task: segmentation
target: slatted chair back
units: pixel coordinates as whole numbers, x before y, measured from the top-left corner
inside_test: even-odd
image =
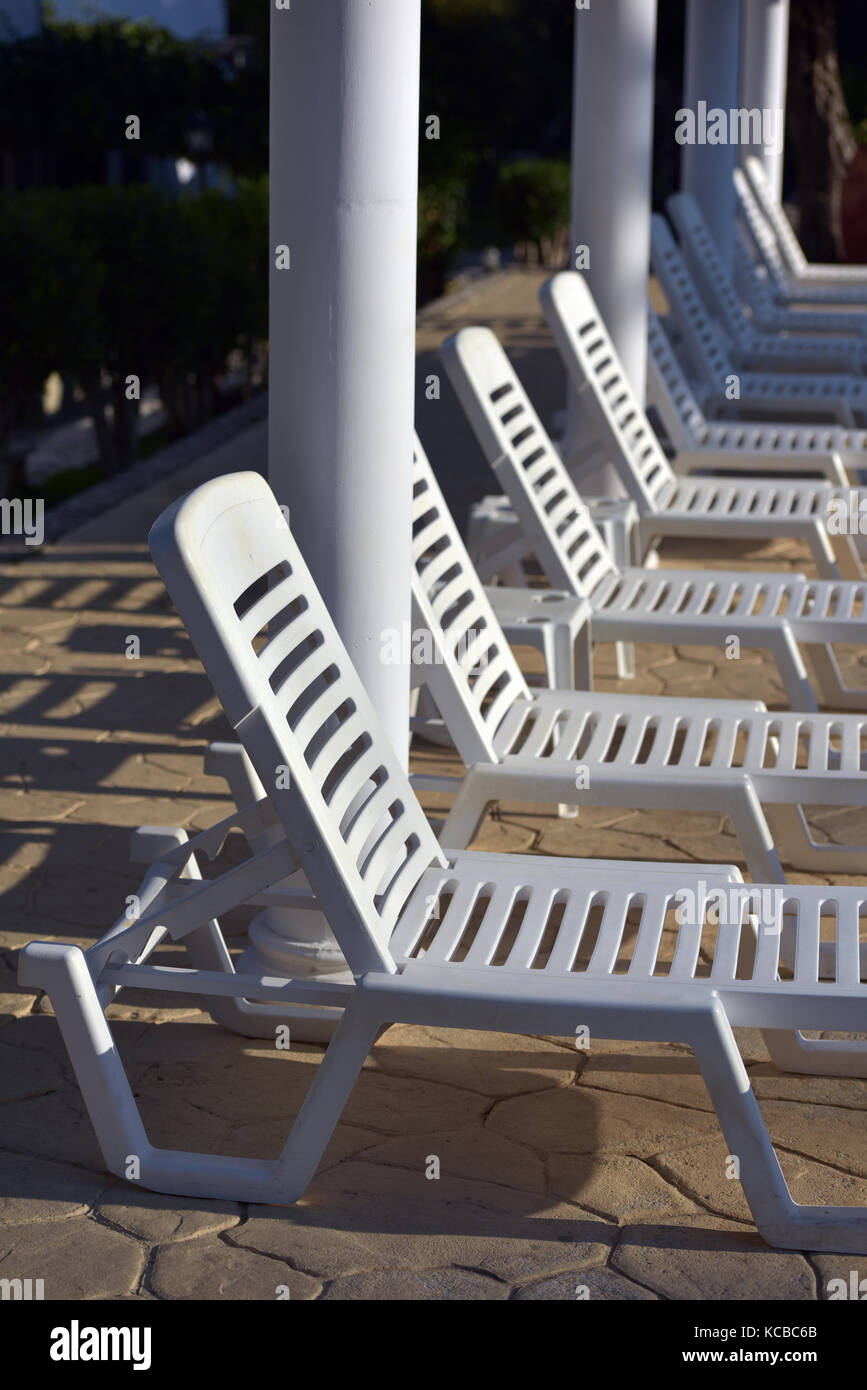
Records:
[[[648,306],[647,392],[649,403],[653,405],[660,415],[672,444],[677,452],[693,450],[703,435],[707,422],[673,349],[664,325],[652,307]]]
[[[748,250],[748,235],[742,223],[739,223],[735,243],[734,257],[735,279],[740,293],[751,309],[753,316],[767,332],[768,327],[774,330],[786,328],[786,311],[779,308],[775,303],[768,279],[761,272]]]
[[[624,371],[618,354],[599,313],[586,279],[576,272],[567,270],[552,277],[540,290],[542,306],[559,347],[573,386],[589,409],[596,435],[609,453],[623,485],[643,514],[654,512],[659,506],[661,492],[674,481],[674,473]]]
[[[741,221],[749,240],[772,279],[779,289],[786,291],[789,283],[789,273],[773,230],[765,217],[748,180],[742,169],[737,168],[733,175]]]
[[[413,600],[418,622],[431,635],[432,649],[425,673],[426,682],[465,763],[500,760],[494,746],[495,733],[517,700],[529,700],[531,695],[448,509],[420,440],[416,435],[413,465]]]
[[[716,242],[696,200],[691,194],[680,192],[669,197],[666,202],[666,209],[677,231],[681,247],[695,282],[702,291],[705,302],[720,320],[729,334],[743,347],[755,336],[754,328],[745,312],[734,283],[719,254]]]
[[[280,507],[262,476],[249,472],[220,477],[203,485],[162,514],[149,535],[153,556],[237,736],[251,760],[353,972],[396,969],[389,950],[389,938],[402,909],[426,868],[446,862],[321,598]]]
[[[552,583],[588,598],[605,577],[618,569],[567,469],[543,427],[515,371],[494,334],[485,327],[464,328],[443,342],[440,351],[452,382],[487,459],[511,501],[527,535]]]
[[[660,213],[651,216],[651,258],[653,271],[659,280],[669,304],[672,316],[685,338],[690,355],[702,379],[715,391],[721,391],[732,372],[731,358],[727,342],[718,324],[712,320],[701,300],[691,275],[665,218]]]
[[[809,268],[809,263],[786,215],[772,190],[763,165],[755,156],[748,156],[744,162],[746,177],[762,214],[773,233],[785,264],[791,274],[796,277],[802,276]]]

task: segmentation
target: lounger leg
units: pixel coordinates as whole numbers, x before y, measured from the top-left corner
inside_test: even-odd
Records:
[[[554,636],[554,629],[552,624],[546,623],[537,628],[534,635],[541,649],[545,666],[545,676],[547,688],[554,690],[558,688],[558,651]],[[571,683],[566,687],[571,690]]]
[[[25,947],[19,967],[19,979],[23,984],[31,980],[48,994],[107,1168],[118,1176],[124,1176],[131,1156],[141,1159],[150,1151],[150,1146],[121,1060],[102,1008],[82,950],[74,946],[37,942]]]
[[[597,517],[597,524],[616,563],[622,570],[632,565],[641,565],[642,561],[639,557],[639,528],[625,519],[619,523],[615,517],[605,518]],[[616,669],[617,677],[624,680],[633,679],[636,673],[635,652],[634,644],[629,641],[617,641],[615,645]]]
[[[151,1149],[141,1169],[141,1183],[154,1190],[177,1195],[229,1200],[289,1204],[299,1200],[314,1175],[365,1059],[382,1028],[382,1018],[371,1012],[369,998],[354,994],[345,1008],[278,1159],[269,1161]]]
[[[371,1000],[361,991],[357,991],[347,1005],[275,1165],[275,1193],[269,1200],[290,1204],[301,1197],[312,1179],[326,1149],[367,1056],[383,1029],[383,1020],[380,1014],[371,1010]]]
[[[811,662],[815,670],[823,704],[836,711],[864,711],[867,707],[867,688],[850,687],[843,682],[839,666],[832,647],[827,644],[823,645],[811,644],[808,648]]]
[[[798,1029],[762,1029],[762,1036],[773,1064],[781,1071],[802,1074],[850,1077],[867,1077],[867,1043],[857,1040],[806,1039]],[[780,946],[780,962],[788,970],[793,970],[795,963],[796,922],[783,918]],[[819,948],[819,979],[836,979],[836,955],[834,942],[823,942]],[[760,925],[755,913],[750,915],[745,923],[757,938]],[[860,951],[862,977],[867,968],[867,944],[861,943]],[[738,962],[749,974],[749,963],[746,957]],[[746,939],[742,933],[741,948],[746,952]]]
[[[454,849],[465,849],[474,838],[485,815],[490,800],[485,792],[476,786],[472,771],[468,770],[460,786],[438,836],[440,843]]]
[[[365,1059],[385,1022],[370,995],[351,995],[278,1160],[268,1161],[156,1148],[149,1142],[114,1039],[100,1004],[83,952],[77,947],[35,942],[24,951],[20,976],[23,983],[31,980],[47,990],[107,1168],[118,1176],[136,1181],[152,1190],[178,1195],[241,1201],[292,1202],[300,1197],[315,1171]]]
[[[731,1155],[738,1159],[741,1183],[759,1232],[772,1245],[792,1249],[867,1254],[867,1208],[849,1207],[801,1206],[792,1200],[722,1004],[718,1000],[697,1019],[692,1044]]]
[[[575,658],[574,645],[570,625],[566,622],[551,622],[552,635],[553,688],[560,690],[575,690]]]
[[[615,642],[616,670],[617,678],[624,680],[633,679],[636,673],[635,652],[634,644],[630,642]]]
[[[821,575],[832,579],[837,578],[847,581],[858,581],[864,579],[864,569],[862,559],[859,555],[856,541],[853,545],[853,538],[848,536],[830,536],[822,526],[818,544],[823,548],[827,545],[831,552],[831,562],[823,568],[817,555],[817,566]]]
[[[513,563],[504,568],[500,576],[501,582],[505,587],[518,588],[527,588],[527,580],[522,566],[518,563]]]
[[[767,644],[776,662],[788,700],[792,709],[798,711],[818,712],[818,706],[801,653],[788,624],[783,622],[775,630],[768,633]]]
[[[762,1035],[774,1065],[780,1070],[797,1074],[857,1078],[867,1077],[867,1042],[841,1039],[808,1039],[798,1030],[763,1030]]]
[[[554,689],[563,690],[572,690],[576,688],[575,648],[570,625],[565,622],[552,622],[548,630],[551,635],[552,657],[552,684]],[[559,818],[574,819],[579,815],[579,806],[567,803],[558,803],[558,814]]]
[[[785,876],[779,856],[759,798],[751,781],[747,779],[736,788],[736,794],[727,801],[726,810],[731,820],[754,881],[760,883],[785,882]]]
[[[772,1062],[780,1071],[803,1074],[855,1077],[867,1076],[867,1043],[854,1040],[805,1039],[798,1029],[762,1029],[761,1033]],[[793,970],[795,962],[796,922],[783,918],[780,946],[780,963],[789,970]],[[833,980],[837,974],[834,942],[820,943],[819,954],[819,977]],[[742,932],[739,968],[749,975],[751,967],[747,954],[747,936]],[[760,924],[755,914],[751,912],[744,925],[752,931],[754,940],[759,936]],[[861,944],[862,972],[867,966],[867,945]]]
[[[812,839],[801,805],[776,804],[768,809],[768,818],[773,828],[774,840],[779,847],[782,860],[797,870],[867,875],[867,844],[840,845],[819,843]]]
[[[575,690],[586,691],[593,691],[593,662],[591,624],[586,623],[578,634],[574,646]]]

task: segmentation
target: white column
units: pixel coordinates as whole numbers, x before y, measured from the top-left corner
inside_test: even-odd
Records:
[[[741,158],[751,153],[761,159],[775,195],[779,200],[782,194],[784,119],[786,99],[789,21],[789,0],[743,0],[740,107],[774,113],[780,141],[771,149],[761,143],[740,148]]]
[[[420,0],[292,0],[281,9],[271,0],[270,176],[269,479],[280,504],[288,506],[291,527],[398,756],[408,758],[409,664],[383,664],[383,633],[390,628],[402,634],[410,622],[412,437],[414,401],[417,162],[419,130]],[[320,912],[265,910],[250,926],[250,964],[264,961],[271,974],[282,966],[291,976],[340,970],[341,956]],[[326,1037],[328,1029],[296,1025],[294,1037]]]
[[[712,111],[725,111],[726,130],[730,135],[729,114],[739,106],[740,31],[741,0],[688,0],[686,27],[686,57],[683,106],[696,115],[696,142],[683,145],[681,168],[681,187],[696,198],[713,233],[723,260],[731,266],[734,254],[735,196],[732,175],[737,162],[738,146],[730,141],[718,144],[705,143]]]
[[[648,291],[656,21],[656,0],[608,0],[575,10],[573,89],[571,239],[571,266],[584,270],[600,311],[640,401],[645,399]],[[570,389],[568,424],[564,452],[568,461],[578,466],[590,443],[577,396]],[[618,496],[623,491],[610,464],[578,477],[587,495]]]
[[[290,523],[330,611],[399,756],[408,757],[409,667],[382,663],[382,632],[410,620],[411,470],[414,397],[417,174],[419,111],[420,0],[292,0],[291,9],[271,9],[270,218],[272,262],[270,300],[269,478],[280,502],[290,507]],[[273,268],[277,245],[289,246],[291,269]]]

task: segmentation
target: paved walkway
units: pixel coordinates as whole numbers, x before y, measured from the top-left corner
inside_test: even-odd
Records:
[[[45,1298],[273,1299],[287,1287],[291,1298],[548,1299],[817,1299],[832,1276],[848,1278],[858,1259],[770,1250],[755,1233],[738,1184],[724,1178],[726,1151],[692,1056],[684,1047],[596,1043],[584,1054],[568,1040],[396,1026],[374,1048],[315,1182],[300,1205],[282,1209],[157,1197],[106,1175],[49,1008],[15,984],[15,952],[31,938],[91,943],[110,924],[139,880],[128,864],[128,832],[143,823],[202,828],[232,810],[223,783],[202,773],[204,749],[228,728],[146,553],[146,528],[169,500],[217,471],[264,466],[265,428],[259,424],[212,454],[35,554],[0,562],[0,739],[0,905],[0,1277],[45,1279]],[[154,1142],[266,1156],[275,1154],[322,1049],[296,1045],[289,1053],[226,1033],[182,997],[139,996],[110,1006],[118,1040]],[[485,469],[444,378],[440,401],[424,400],[438,339],[465,321],[491,322],[506,338],[546,419],[559,406],[563,381],[534,302],[539,276],[514,271],[421,318],[419,430],[457,508],[491,488]],[[866,1082],[785,1077],[771,1067],[758,1034],[739,1039],[794,1196],[801,1201],[867,1202]],[[477,847],[549,854],[739,862],[737,845],[723,816],[585,809],[578,821],[558,820],[550,807],[501,804],[484,824]],[[728,663],[718,651],[640,648],[634,691],[670,695],[753,696],[783,706],[775,671],[752,654]],[[721,552],[669,552],[672,563],[806,564],[795,547]],[[864,833],[865,809],[816,812],[816,833],[840,841]],[[422,745],[413,756],[417,768],[454,771],[454,756]],[[599,688],[616,690],[611,650],[601,649]],[[249,915],[238,911],[225,924],[236,944]],[[440,1179],[425,1177],[433,1154],[440,1160]]]

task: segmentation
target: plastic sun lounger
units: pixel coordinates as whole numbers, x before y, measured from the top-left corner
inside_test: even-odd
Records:
[[[694,280],[711,315],[719,320],[729,337],[735,362],[748,370],[780,372],[796,371],[848,373],[855,377],[863,376],[867,359],[867,340],[851,336],[831,336],[803,332],[788,337],[760,331],[746,314],[731,276],[722,261],[714,237],[694,197],[687,193],[677,193],[666,200],[666,210],[676,229],[682,250]],[[852,315],[854,322],[860,322],[861,315]]]
[[[830,708],[865,709],[867,692],[844,685],[832,644],[863,643],[867,625],[867,582],[810,580],[802,575],[744,571],[666,570],[618,566],[605,545],[569,473],[552,444],[500,344],[489,329],[464,328],[443,343],[440,354],[485,455],[523,525],[529,542],[552,585],[591,601],[594,640],[723,646],[735,636],[743,647],[766,649],[775,659],[792,709],[815,710],[819,706],[799,646],[809,647],[820,690]]]
[[[805,372],[778,373],[741,370],[733,358],[730,342],[719,324],[708,314],[665,218],[660,213],[651,216],[651,264],[669,303],[672,318],[683,335],[694,366],[703,384],[703,405],[738,417],[771,412],[813,421],[824,415],[849,428],[856,427],[858,417],[867,417],[867,380],[827,373],[812,375]]]
[[[71,944],[33,943],[23,951],[20,978],[47,989],[109,1170],[125,1178],[134,1154],[139,1160],[139,1183],[182,1196],[283,1203],[298,1200],[308,1186],[371,1046],[388,1023],[684,1042],[694,1050],[759,1230],[771,1242],[790,1248],[867,1251],[867,1210],[793,1203],[735,1042],[732,1026],[859,1031],[867,1022],[858,930],[867,912],[867,889],[782,888],[760,914],[750,893],[731,881],[702,884],[694,869],[578,863],[551,857],[451,854],[438,845],[265,481],[255,474],[228,475],[207,483],[162,516],[152,532],[152,550],[234,729],[267,792],[265,801],[245,812],[280,831],[269,848],[214,880],[190,883],[181,877],[202,839],[183,845],[152,874],[150,893],[135,923],[121,925],[86,952]],[[343,1005],[342,1018],[279,1156],[274,1161],[160,1148],[150,1142],[103,1010],[119,986],[268,1001],[312,999]],[[298,864],[317,895],[354,975],[354,985],[306,982],[234,973],[214,914]],[[199,952],[216,963],[187,970],[149,963],[159,940],[197,942]],[[834,980],[821,980],[817,962],[823,915],[834,919]],[[796,971],[781,978],[779,953],[785,918],[794,925]],[[724,919],[718,897],[746,892],[746,901]],[[832,1068],[858,1045],[824,1043]],[[660,961],[666,923],[677,938],[671,962]]]
[[[729,814],[753,879],[783,879],[780,856],[796,868],[853,873],[867,872],[867,846],[823,846],[812,840],[801,808],[806,805],[861,805],[867,797],[867,719],[860,716],[773,714],[760,703],[577,692],[570,690],[530,691],[508,647],[487,592],[480,583],[420,443],[416,445],[413,467],[413,630],[426,629],[433,637],[421,672],[468,771],[454,782],[456,796],[439,837],[446,845],[465,847],[473,838],[490,802],[497,800],[575,802],[586,804],[724,812]],[[429,786],[442,792],[445,779],[437,776]],[[427,785],[424,777],[412,779],[415,786]]]
[[[820,574],[827,578],[865,579],[865,571],[855,536],[828,532],[828,520],[835,506],[847,521],[851,509],[859,522],[861,500],[867,515],[867,493],[829,483],[774,479],[725,480],[679,477],[670,464],[628,380],[584,278],[576,272],[562,272],[546,283],[539,296],[574,389],[581,394],[592,419],[595,435],[601,440],[622,484],[639,509],[638,539],[644,556],[661,537],[680,536],[758,540],[787,537],[807,543]]]
[[[853,323],[862,324],[867,310],[867,291],[857,284],[815,285],[806,280],[797,280],[790,275],[772,227],[767,220],[743,170],[739,167],[733,174],[744,240],[753,260],[767,274],[769,290],[774,301],[785,310],[797,305],[807,306],[820,314],[831,313],[846,314]]]
[[[781,422],[711,421],[705,416],[672,347],[664,322],[648,305],[648,337],[647,382],[648,401],[658,412],[675,453],[673,467],[679,473],[689,473],[696,469],[722,473],[749,471],[792,476],[804,473],[820,476],[844,488],[857,479],[859,469],[867,466],[867,431],[848,430],[834,425],[803,425]]]
[[[817,305],[798,309],[787,303],[779,304],[774,295],[773,284],[763,264],[757,263],[752,253],[753,240],[743,221],[737,223],[734,251],[735,286],[749,308],[751,321],[754,327],[766,333],[825,334],[842,335],[863,342],[867,333],[867,302],[863,308],[825,309]]]
[[[867,305],[867,267],[814,263],[808,261],[784,210],[772,192],[762,163],[754,156],[748,156],[744,165],[746,180],[764,218],[769,226],[796,297],[802,289],[817,289],[828,297],[826,302],[855,302],[860,295],[860,302]],[[852,299],[846,300],[840,297],[848,292]]]

